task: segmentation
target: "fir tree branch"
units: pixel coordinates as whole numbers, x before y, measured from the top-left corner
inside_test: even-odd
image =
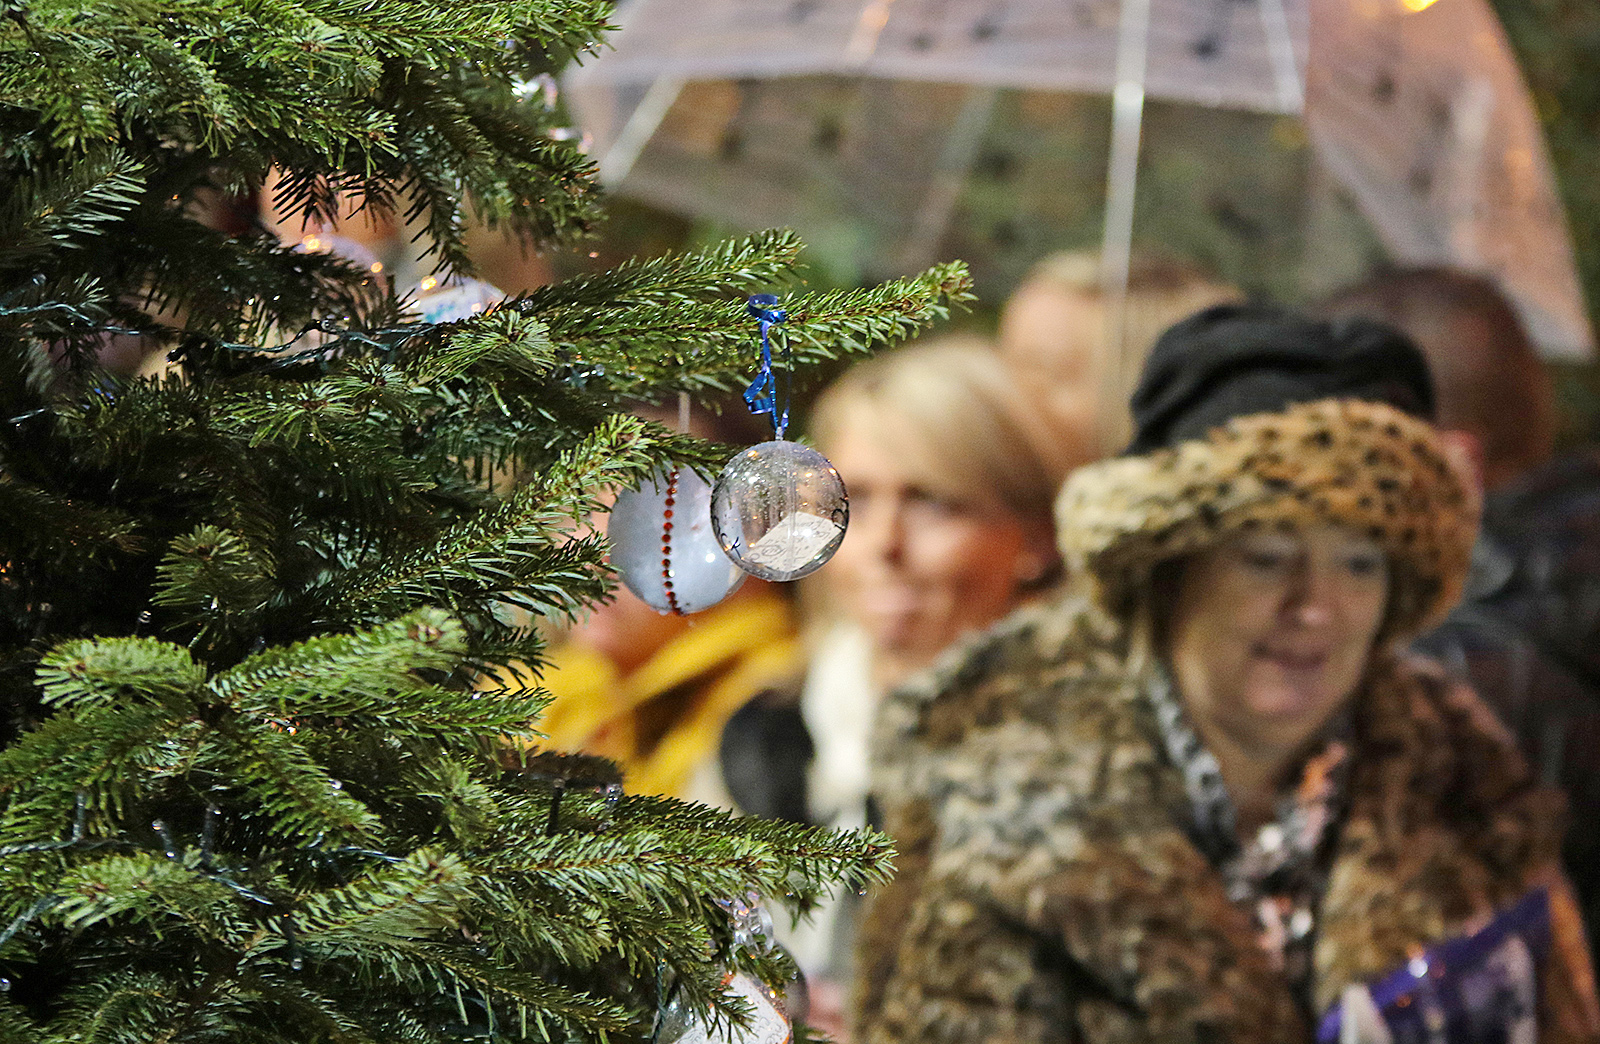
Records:
[[[150,639],[129,638],[73,641],[57,647],[41,660],[38,676],[47,702],[63,706],[116,706],[133,697],[150,698],[179,713],[192,705],[191,697],[205,681],[205,669],[180,647]]]
[[[167,705],[141,702],[129,705],[91,707],[53,717],[29,732],[25,738],[0,752],[0,845],[32,842],[56,836],[72,818],[78,794],[83,794],[92,813],[100,818],[118,816],[147,799],[151,787],[186,762],[203,729],[196,722],[175,716]]]
[[[0,481],[0,517],[8,521],[0,532],[0,560],[47,562],[58,568],[73,560],[79,563],[104,561],[136,552],[142,547],[137,519],[125,511],[104,508],[48,493],[30,485]]]
[[[123,971],[93,982],[70,998],[68,1023],[72,1028],[69,1033],[96,1044],[145,1044],[170,1031],[173,1005],[179,992],[173,982],[157,974],[144,971]],[[70,1037],[63,1033],[57,1039],[64,1044]]]
[[[473,373],[542,375],[555,366],[556,360],[543,323],[509,309],[496,309],[477,321],[463,324],[452,337],[432,339],[424,349],[405,361],[405,369],[411,380],[426,385],[459,379]]]
[[[618,796],[615,765],[529,754],[513,769],[545,695],[521,677],[497,690],[465,688],[473,674],[539,652],[539,627],[608,591],[603,542],[584,527],[611,488],[634,486],[667,461],[712,470],[727,451],[620,414],[619,397],[736,387],[749,378],[755,336],[744,295],[792,285],[799,243],[782,231],[543,289],[468,322],[402,323],[397,302],[349,264],[204,226],[209,199],[262,189],[274,169],[288,214],[330,217],[351,203],[414,215],[436,238],[441,262],[464,268],[462,200],[526,244],[585,234],[595,217],[591,163],[552,133],[564,118],[525,86],[602,33],[603,0],[468,0],[432,6],[385,0],[29,0],[0,22],[0,516],[40,531],[0,537],[0,967],[17,986],[0,997],[0,1040],[440,1042],[464,1034],[580,1044],[648,1033],[664,968],[694,1009],[736,1022],[742,1007],[719,995],[729,967],[775,978],[784,962],[736,953],[718,899],[754,888],[803,908],[830,888],[882,876],[892,853],[885,839],[745,820],[667,800]],[[778,349],[800,364],[901,339],[966,299],[965,272],[947,265],[913,279],[845,294],[790,294]],[[110,334],[148,349],[171,346],[181,371],[162,381],[109,381],[95,365]],[[507,604],[529,610],[531,622],[506,623]]]
[[[202,525],[171,543],[158,568],[158,580],[151,599],[154,604],[180,609],[182,624],[205,624],[212,616],[252,616],[259,613],[273,593],[272,564],[236,534],[212,525]]]
[[[452,669],[466,652],[467,638],[461,625],[435,609],[413,614],[366,631],[318,637],[292,646],[270,648],[213,677],[208,687],[218,700],[247,715],[269,720],[298,719],[361,718],[393,734],[497,736],[520,729],[535,716],[545,700],[537,694],[454,691],[418,683],[421,675]]]
[[[553,1018],[582,1029],[591,1034],[626,1032],[635,1021],[631,1013],[621,1005],[591,996],[524,972],[509,971],[460,948],[419,948],[416,952],[434,966],[445,969],[462,984],[469,984],[479,992],[507,1002],[535,1007],[546,1017]]]
[[[629,260],[610,270],[541,287],[519,298],[514,306],[524,314],[544,318],[552,324],[570,328],[596,314],[601,322],[607,314],[620,308],[669,309],[682,304],[747,293],[787,279],[799,257],[803,245],[790,229],[778,229],[724,242],[697,253],[685,253],[644,260]]]
[[[430,938],[458,921],[460,908],[470,895],[471,874],[457,856],[426,848],[409,853],[405,859],[376,867],[344,886],[320,892],[295,905],[298,940],[314,958],[319,950],[350,952],[368,945],[390,946]]]
[[[129,155],[110,149],[101,155],[92,155],[68,167],[54,166],[36,171],[10,187],[9,196],[0,208],[0,279],[47,257],[53,250],[83,246],[84,239],[102,231],[108,225],[125,218],[138,201],[142,188],[139,165]]]
[[[744,302],[693,300],[664,289],[625,298],[604,309],[538,311],[525,300],[521,306],[547,320],[553,343],[605,367],[618,389],[627,392],[668,385],[727,388],[747,380],[754,367],[755,324],[745,311]],[[789,318],[780,331],[789,351],[789,365],[804,367],[847,354],[863,353],[876,346],[896,343],[970,299],[970,282],[963,264],[950,262],[912,279],[894,281],[871,289],[798,295],[781,303]]]
[[[230,727],[219,730],[218,766],[235,785],[248,794],[270,824],[271,835],[299,843],[316,843],[326,839],[361,841],[381,835],[382,820],[346,792],[311,755],[307,743],[296,736],[298,726],[287,722],[275,728],[252,728]]]
[[[594,432],[535,481],[518,488],[501,506],[449,529],[435,543],[407,554],[396,563],[349,570],[341,581],[320,595],[332,618],[362,619],[402,612],[420,604],[442,604],[454,608],[462,600],[498,598],[543,614],[571,609],[568,591],[578,590],[596,598],[605,591],[599,570],[603,544],[596,537],[553,539],[565,522],[576,522],[598,506],[595,492],[615,483],[636,483],[652,464],[639,445],[643,421],[617,416]]]
[[[230,934],[215,916],[215,906],[231,907],[237,902],[234,894],[215,879],[194,872],[193,866],[149,852],[105,855],[80,863],[51,882],[50,889],[61,897],[48,909],[48,921],[74,931],[82,931],[100,923],[123,918],[147,922],[158,937],[174,930],[177,925],[200,929],[217,939]]]
[[[0,998],[0,1044],[34,1044],[44,1038],[42,1028],[22,1009],[5,998]]]

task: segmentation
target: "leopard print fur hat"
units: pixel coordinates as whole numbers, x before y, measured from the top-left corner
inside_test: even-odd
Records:
[[[1296,530],[1337,523],[1367,534],[1385,550],[1392,567],[1390,601],[1381,637],[1401,641],[1431,627],[1455,604],[1465,580],[1477,527],[1475,506],[1433,426],[1398,406],[1431,409],[1432,395],[1420,353],[1399,335],[1370,323],[1351,330],[1256,306],[1235,306],[1203,313],[1174,327],[1153,349],[1133,405],[1137,422],[1143,403],[1159,402],[1162,434],[1152,438],[1153,423],[1141,423],[1131,454],[1082,467],[1070,476],[1057,501],[1058,540],[1071,571],[1091,583],[1101,607],[1125,617],[1158,563],[1191,554],[1235,533],[1266,529]],[[1243,410],[1243,415],[1217,416],[1219,399],[1225,412]],[[1196,422],[1211,426],[1192,435]]]

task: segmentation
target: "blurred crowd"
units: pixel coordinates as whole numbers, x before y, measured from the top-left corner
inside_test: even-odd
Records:
[[[850,368],[817,398],[804,427],[849,487],[850,528],[829,566],[793,590],[751,578],[715,607],[689,616],[658,612],[624,588],[556,642],[540,681],[557,697],[542,727],[554,747],[615,759],[631,788],[812,825],[887,830],[899,850],[895,880],[864,895],[846,894],[779,935],[800,970],[796,1014],[841,1042],[1600,1041],[1591,945],[1600,917],[1600,454],[1582,445],[1556,452],[1557,404],[1551,381],[1512,306],[1489,278],[1445,269],[1386,270],[1300,312],[1252,301],[1196,268],[1136,257],[1124,295],[1105,297],[1095,254],[1047,257],[1003,305],[993,337],[933,337]],[[737,410],[692,413],[694,432],[728,444],[759,440]],[[375,266],[406,267],[387,228],[339,248]]]
[[[782,936],[808,986],[807,1022],[851,1041],[1452,1040],[1600,1040],[1588,936],[1600,922],[1600,643],[1600,458],[1583,446],[1557,455],[1553,385],[1508,301],[1487,278],[1438,268],[1383,272],[1300,313],[1256,303],[1183,264],[1136,259],[1125,300],[1107,302],[1092,253],[1048,257],[1003,306],[994,337],[934,337],[851,368],[816,400],[807,431],[849,486],[851,526],[835,558],[796,594],[753,580],[721,605],[691,618],[658,615],[625,591],[566,638],[544,683],[556,694],[553,741],[619,759],[633,786],[819,826],[885,828],[900,848],[895,882],[864,897],[847,894]]]

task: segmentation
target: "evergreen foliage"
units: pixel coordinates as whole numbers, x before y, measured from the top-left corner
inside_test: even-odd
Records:
[[[446,272],[469,270],[460,235],[462,202],[533,246],[584,234],[597,214],[588,161],[549,133],[561,120],[528,84],[596,41],[605,9],[600,0],[16,0],[0,3],[0,1041],[339,1042],[645,1039],[667,982],[697,1008],[738,1017],[719,987],[729,962],[777,978],[783,961],[737,949],[716,899],[755,890],[802,908],[830,886],[854,886],[888,869],[884,840],[742,819],[662,798],[621,795],[608,764],[538,753],[533,722],[546,699],[533,682],[483,689],[489,669],[539,661],[538,634],[525,620],[568,615],[608,592],[603,540],[580,534],[601,488],[636,483],[665,458],[712,469],[727,452],[619,412],[623,398],[732,388],[749,375],[753,338],[742,295],[791,286],[798,243],[779,232],[542,289],[466,323],[408,323],[392,293],[347,263],[285,249],[262,232],[224,233],[204,223],[208,199],[259,189],[271,168],[282,169],[282,202],[302,215],[332,214],[344,193],[422,218]],[[902,338],[966,295],[965,272],[953,265],[870,290],[787,296],[789,346],[800,364]],[[181,363],[167,380],[116,379],[95,361],[110,340],[131,338]]]

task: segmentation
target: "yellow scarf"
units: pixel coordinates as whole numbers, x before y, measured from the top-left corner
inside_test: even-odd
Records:
[[[621,763],[630,793],[683,796],[700,766],[715,755],[724,725],[739,708],[763,690],[788,681],[798,669],[799,650],[786,604],[777,596],[766,593],[733,600],[694,616],[687,628],[631,673],[622,676],[607,658],[572,642],[553,651],[540,683],[556,697],[538,726],[554,749],[600,755]]]

